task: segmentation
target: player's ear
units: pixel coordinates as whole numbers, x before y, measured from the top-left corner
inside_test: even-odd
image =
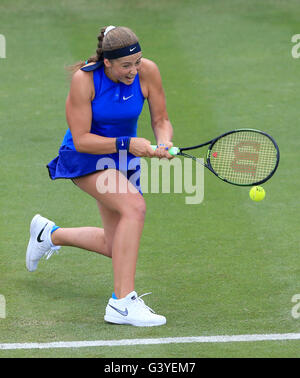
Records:
[[[112,63],[110,62],[111,61],[106,58],[104,58],[104,65],[109,68],[112,66]]]

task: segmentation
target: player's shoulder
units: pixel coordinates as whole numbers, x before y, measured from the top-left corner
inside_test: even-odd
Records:
[[[71,88],[74,87],[76,88],[81,87],[89,87],[93,86],[93,71],[87,72],[79,68],[75,73],[73,73],[71,80]],[[93,64],[93,63],[83,66],[86,67],[90,65]]]
[[[85,97],[90,98],[93,96],[94,89],[93,80],[93,72],[86,72],[80,69],[78,69],[72,76],[70,89],[70,93],[81,95]]]
[[[158,69],[158,68],[157,64],[153,61],[149,59],[145,58],[142,58],[142,67],[146,68],[144,69],[153,70]]]
[[[72,76],[72,82],[76,83],[85,82],[89,82],[93,77],[93,73],[92,71],[88,72],[81,70],[83,69],[78,69]],[[88,64],[83,67],[86,67],[92,64]]]
[[[156,77],[160,77],[160,74],[158,66],[155,62],[149,59],[143,58],[142,57],[142,62],[140,70],[140,75],[143,77],[152,79]]]

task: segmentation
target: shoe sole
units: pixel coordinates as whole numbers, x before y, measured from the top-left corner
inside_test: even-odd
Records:
[[[41,215],[40,214],[36,214],[33,218],[30,225],[30,239],[27,247],[26,256],[26,267],[29,272],[32,272],[36,270],[36,268],[34,269],[30,269],[30,258],[29,258],[31,246],[34,241],[35,243],[35,235],[33,238],[33,228],[35,223],[40,216],[41,218]]]
[[[135,321],[131,322],[125,319],[123,320],[119,318],[105,315],[104,318],[105,321],[109,323],[123,325],[130,325],[138,327],[145,327],[160,326],[166,324],[166,321],[162,323],[146,323]]]

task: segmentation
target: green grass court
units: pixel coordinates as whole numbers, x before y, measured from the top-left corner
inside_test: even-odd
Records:
[[[44,2],[34,0],[0,1],[0,33],[6,37],[6,59],[0,59],[1,224],[0,229],[0,293],[6,298],[6,319],[0,319],[0,343],[20,343],[227,335],[288,333],[300,333],[300,319],[292,318],[292,296],[300,294],[299,205],[299,87],[300,60],[292,57],[292,36],[300,33],[299,15],[300,5],[298,0],[184,0],[123,1],[71,0]],[[236,187],[222,182],[206,170],[204,201],[198,205],[185,205],[185,194],[146,194],[147,214],[137,268],[136,289],[139,294],[151,291],[152,295],[144,298],[148,305],[167,317],[167,326],[146,329],[106,324],[103,319],[106,303],[112,292],[112,274],[111,261],[95,254],[68,247],[62,248],[60,254],[40,263],[37,272],[29,274],[25,267],[25,254],[29,236],[29,224],[34,214],[41,213],[63,227],[102,226],[96,204],[70,182],[62,180],[51,182],[45,166],[56,155],[67,126],[64,109],[69,83],[64,67],[94,54],[99,28],[109,24],[130,26],[139,36],[144,56],[155,61],[160,68],[167,100],[169,116],[174,128],[174,145],[189,145],[210,139],[228,130],[244,127],[261,129],[271,134],[277,140],[281,154],[279,169],[271,180],[263,185],[266,191],[266,199],[258,204],[250,201],[247,188]],[[203,343],[34,350],[0,350],[0,357],[300,357],[300,340],[228,343]],[[139,124],[139,135],[154,141],[146,102]]]

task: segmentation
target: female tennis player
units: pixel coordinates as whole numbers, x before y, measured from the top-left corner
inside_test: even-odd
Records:
[[[157,314],[147,306],[135,290],[135,274],[140,240],[143,228],[146,208],[139,181],[140,168],[139,157],[173,158],[167,151],[172,145],[173,128],[168,118],[163,87],[159,70],[155,63],[142,57],[142,51],[137,37],[129,28],[110,26],[102,29],[98,37],[98,47],[95,55],[85,62],[80,62],[72,66],[73,74],[69,93],[66,102],[66,116],[69,127],[59,150],[59,155],[47,165],[51,179],[65,178],[70,179],[83,191],[95,199],[101,215],[103,228],[94,227],[64,228],[56,226],[54,222],[37,214],[31,221],[29,242],[26,255],[26,266],[29,271],[36,271],[39,260],[43,257],[48,258],[62,246],[72,246],[95,252],[112,258],[114,277],[114,292],[107,305],[104,319],[108,322],[118,324],[128,324],[136,326],[158,326],[166,323],[166,317]],[[145,98],[148,100],[152,127],[158,148],[154,152],[148,140],[137,136],[137,123]]]

